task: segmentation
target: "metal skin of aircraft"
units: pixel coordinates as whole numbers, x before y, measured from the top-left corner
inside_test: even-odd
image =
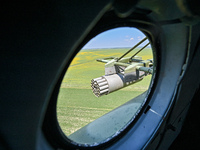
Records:
[[[1,4],[0,43],[1,48],[0,57],[0,149],[4,150],[69,150],[93,150],[97,149],[118,150],[134,150],[145,149],[149,150],[182,149],[199,149],[199,138],[200,132],[199,128],[200,120],[199,114],[200,82],[200,16],[199,1],[191,0],[102,0],[95,1],[93,0],[83,1],[77,0],[37,1],[6,1]],[[152,83],[145,97],[146,100],[140,111],[131,122],[114,136],[102,142],[97,142],[93,144],[76,143],[64,134],[59,125],[57,118],[57,99],[61,83],[66,71],[74,57],[79,51],[90,39],[103,32],[118,27],[133,27],[138,29],[144,33],[148,39],[152,47],[153,53],[153,62],[147,60],[148,67],[139,65],[136,61],[141,61],[141,59],[135,56],[131,58],[108,58],[97,60],[106,63],[106,75],[101,78],[105,78],[110,82],[116,77],[117,82],[127,83],[123,80],[119,81],[119,75],[126,79],[126,75],[130,75],[132,82],[140,79],[146,69],[148,73],[152,73]],[[86,127],[80,130],[85,135],[98,131],[103,136],[107,132],[94,127],[89,132]],[[99,118],[99,120],[104,121],[104,125],[109,125],[108,115]],[[99,79],[92,79],[92,86],[94,88],[98,88],[100,82],[96,84]],[[95,96],[103,96],[101,89],[98,90],[94,89]],[[79,133],[73,136],[83,142],[85,139]],[[121,108],[114,111],[111,115],[116,116],[121,114]],[[98,119],[92,125],[99,125]],[[108,128],[114,129],[112,122]],[[134,74],[139,71],[139,76],[133,75]],[[153,72],[151,69],[151,63],[153,63]],[[121,68],[127,72],[119,71]],[[89,140],[95,140],[88,136]],[[127,107],[131,108],[128,102]],[[111,75],[111,80],[107,78]],[[122,87],[116,89],[110,89],[114,91]]]

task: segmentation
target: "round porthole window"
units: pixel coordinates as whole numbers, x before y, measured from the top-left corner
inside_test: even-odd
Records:
[[[139,30],[135,28],[125,27],[120,27],[103,32],[92,39],[79,51],[72,61],[67,70],[60,87],[57,104],[57,119],[62,130],[66,137],[75,143],[81,145],[88,145],[92,146],[107,142],[108,141],[119,134],[132,122],[146,102],[148,91],[150,85],[153,72],[153,66],[154,64],[151,46],[146,36]]]

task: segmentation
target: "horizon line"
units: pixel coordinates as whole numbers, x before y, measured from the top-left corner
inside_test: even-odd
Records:
[[[106,47],[108,48],[82,48],[82,50],[86,50],[95,49],[116,49],[129,48],[129,49],[133,47],[108,47],[110,48]],[[136,48],[142,48],[144,46],[139,46]],[[146,48],[151,48],[151,46],[147,46]]]

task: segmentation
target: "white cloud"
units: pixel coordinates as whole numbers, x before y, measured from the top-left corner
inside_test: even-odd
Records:
[[[124,41],[129,42],[129,39],[124,39]]]

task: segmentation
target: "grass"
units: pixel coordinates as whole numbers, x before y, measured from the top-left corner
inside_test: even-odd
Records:
[[[144,78],[142,81],[122,89],[105,96],[103,96],[98,98],[93,95],[91,90],[90,83],[91,79],[99,77],[104,75],[104,64],[96,61],[97,58],[102,58],[111,56],[115,56],[120,57],[123,53],[127,51],[127,49],[97,49],[93,50],[83,50],[79,52],[72,62],[62,82],[58,98],[57,107],[57,115],[59,123],[63,131],[67,135],[69,135],[92,121],[105,114],[117,107],[123,104],[134,97],[139,95],[148,89],[149,84],[151,77],[150,75]],[[139,54],[144,59],[148,59],[152,58],[151,49],[147,48]]]

